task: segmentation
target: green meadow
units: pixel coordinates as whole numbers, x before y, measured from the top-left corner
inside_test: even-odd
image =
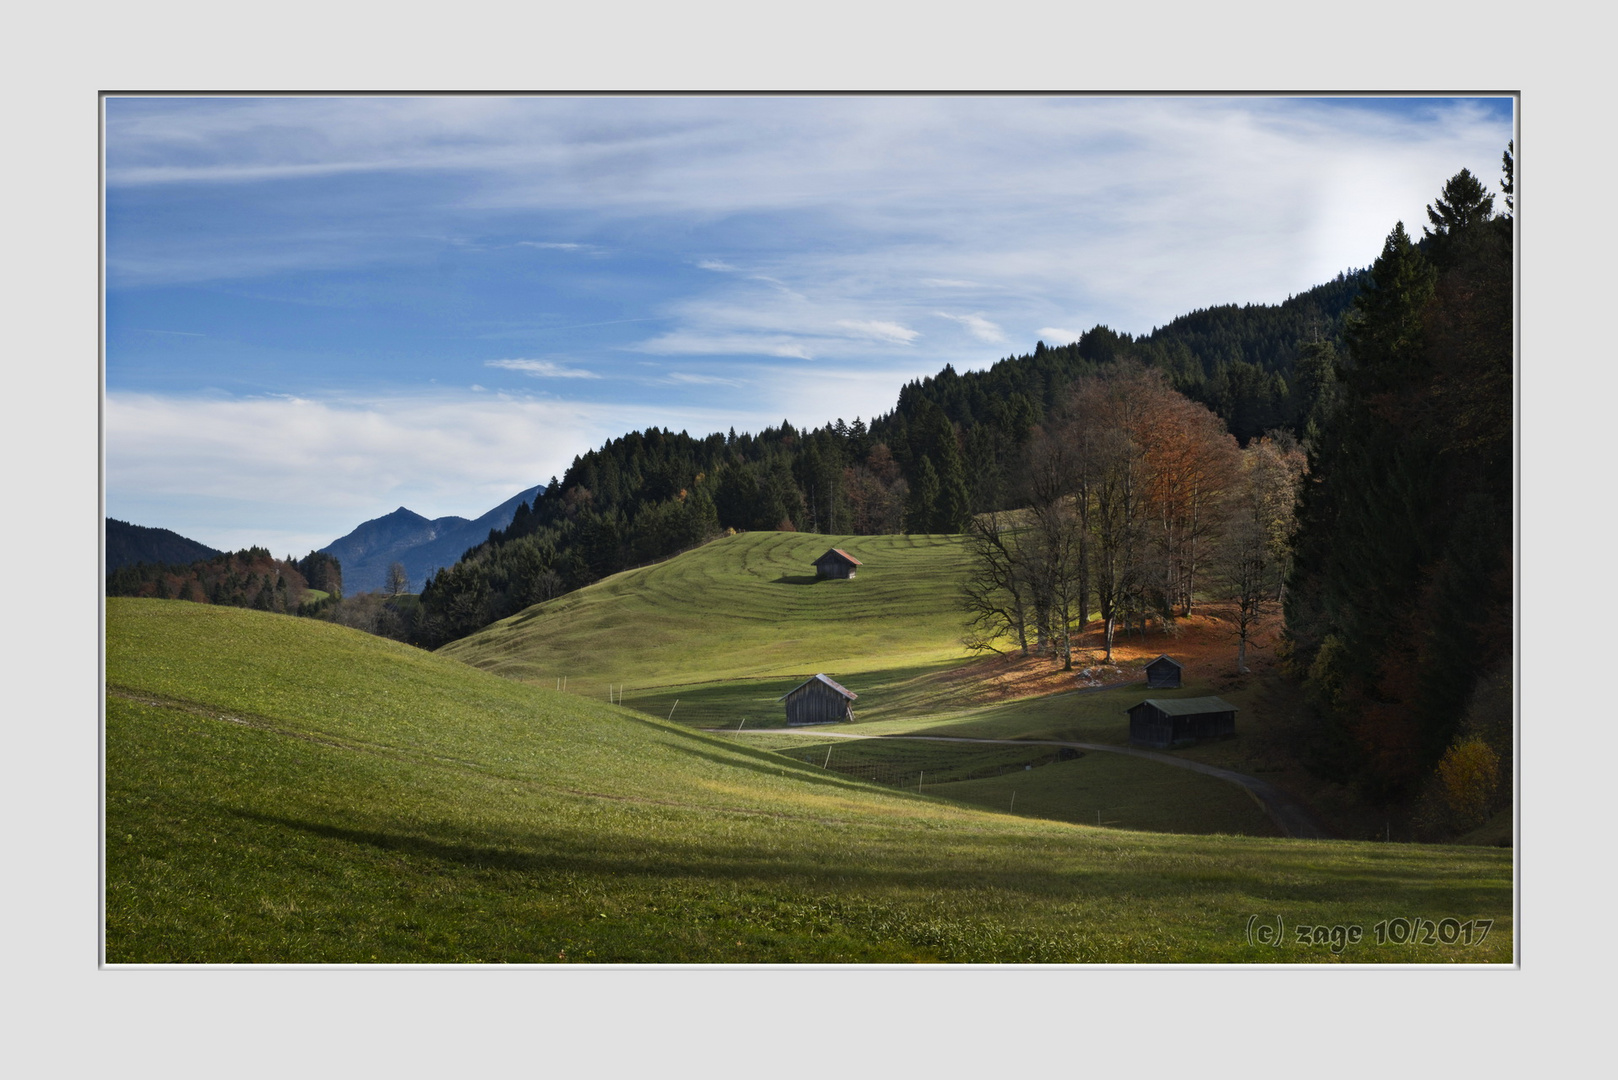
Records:
[[[675,724],[737,735],[741,745],[764,745],[747,732],[783,724],[782,696],[814,672],[826,672],[858,695],[854,730],[864,734],[1084,741],[1128,745],[1126,709],[1144,696],[1139,686],[975,705],[955,672],[972,658],[961,644],[962,620],[955,597],[964,566],[960,537],[819,537],[785,533],[751,533],[722,539],[662,564],[627,572],[516,616],[439,651],[485,670],[625,706]],[[859,744],[840,742],[837,760],[868,760],[873,781],[911,787],[921,773],[933,773],[936,796],[1029,816],[1158,831],[1275,836],[1274,824],[1243,790],[1224,781],[1139,759],[1092,753],[1083,763],[1044,763],[1021,778],[966,777],[994,766],[1003,749],[875,740]],[[829,546],[840,546],[865,563],[853,581],[814,581],[809,563]],[[1195,696],[1215,689],[1193,682],[1164,696]],[[803,735],[805,759],[821,754],[815,736]],[[944,769],[944,758],[961,760],[962,769]]]
[[[606,700],[609,685],[640,688],[749,679],[788,679],[822,672],[842,674],[949,665],[966,659],[956,593],[967,559],[961,536],[829,536],[761,531],[719,539],[671,560],[622,573],[512,616],[438,651],[503,676],[555,687],[564,678],[569,690]],[[835,545],[865,563],[854,580],[816,580],[812,560]]]
[[[509,652],[502,673],[528,670],[526,684],[459,661],[318,621],[176,601],[117,599],[107,601],[106,827],[106,957],[111,963],[722,962],[1508,962],[1512,956],[1510,851],[1161,832],[1103,810],[1103,825],[1020,815],[1044,788],[1100,783],[1103,754],[1038,764],[1006,757],[998,774],[964,758],[953,763],[957,799],[825,766],[799,744],[752,745],[606,702],[619,658],[600,659],[534,620],[485,633],[547,635],[572,669],[600,679],[601,695],[555,692],[545,649]],[[855,629],[874,641],[891,632],[902,669],[948,661],[947,599],[893,584],[888,596],[936,614],[914,630]],[[705,678],[788,676],[793,666],[718,617],[715,669]],[[1494,920],[1481,943],[1376,943],[1374,924],[1391,919]],[[799,555],[747,536],[741,548],[761,584]],[[1295,926],[1361,926],[1359,944],[1299,943]],[[668,639],[647,665],[678,678],[696,645]],[[576,631],[613,626],[598,598],[574,595]],[[804,636],[835,650],[837,616],[815,625],[815,601],[805,601]],[[1254,926],[1285,925],[1278,944],[1255,943]],[[1017,814],[996,804],[1016,783]]]

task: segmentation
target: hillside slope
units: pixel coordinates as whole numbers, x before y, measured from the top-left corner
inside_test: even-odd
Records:
[[[780,678],[952,663],[966,659],[956,587],[967,566],[960,536],[840,536],[758,531],[723,538],[659,564],[625,572],[527,610],[439,650],[442,654],[508,677],[544,682],[567,676],[571,689],[626,682],[639,687],[740,678]],[[854,580],[816,580],[812,561],[835,545],[862,561]]]
[[[218,556],[221,552],[170,530],[136,525],[108,517],[105,521],[105,543],[106,571],[110,573],[123,567],[141,563],[171,565],[183,565]]]
[[[638,717],[627,710],[497,678],[448,659],[324,623],[175,601],[116,599],[107,602],[106,837],[106,957],[111,963],[148,962],[1259,961],[1333,960],[1329,946],[1251,946],[1242,929],[1255,911],[1297,922],[1368,924],[1380,916],[1495,918],[1488,939],[1473,946],[1360,945],[1340,958],[1367,961],[1509,961],[1510,856],[1494,850],[1143,834],[1011,818],[861,784],[800,763]]]

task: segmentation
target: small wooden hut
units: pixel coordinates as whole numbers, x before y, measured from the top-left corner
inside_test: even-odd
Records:
[[[852,722],[854,718],[851,704],[858,696],[823,674],[817,674],[777,700],[786,702],[787,722],[789,726],[836,722]]]
[[[853,579],[856,575],[855,567],[862,566],[861,562],[839,548],[832,548],[813,562],[819,578]]]
[[[1182,665],[1165,654],[1148,663],[1145,668],[1148,688],[1181,688]]]
[[[1216,696],[1178,699],[1147,699],[1127,710],[1130,720],[1130,740],[1133,744],[1158,748],[1197,743],[1201,740],[1234,735],[1235,707]]]

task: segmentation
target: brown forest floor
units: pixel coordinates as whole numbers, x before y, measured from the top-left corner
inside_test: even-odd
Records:
[[[953,670],[940,680],[955,686],[970,700],[983,703],[1039,696],[1079,688],[1140,680],[1144,664],[1164,653],[1183,665],[1185,678],[1217,681],[1236,678],[1237,641],[1229,605],[1200,604],[1189,617],[1178,619],[1166,630],[1154,622],[1144,636],[1137,631],[1115,633],[1112,665],[1101,663],[1105,654],[1104,629],[1099,620],[1093,620],[1075,643],[1073,671],[1065,671],[1048,656],[992,655]],[[1251,633],[1246,658],[1252,677],[1264,678],[1277,670],[1274,647],[1282,625],[1279,613],[1268,615]]]

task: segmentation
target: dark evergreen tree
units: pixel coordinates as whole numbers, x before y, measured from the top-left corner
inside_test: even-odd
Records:
[[[933,531],[933,525],[937,518],[940,489],[939,476],[930,458],[924,455],[920,459],[916,480],[911,486],[905,513],[905,532],[910,533],[924,533]]]
[[[1326,411],[1300,502],[1296,557],[1285,604],[1293,663],[1313,692],[1321,712],[1322,744],[1331,746],[1341,778],[1356,778],[1374,796],[1406,795],[1430,773],[1457,733],[1480,678],[1509,666],[1511,642],[1511,234],[1496,227],[1480,184],[1465,171],[1448,181],[1432,213],[1431,260],[1396,226],[1350,319],[1338,404]]]

